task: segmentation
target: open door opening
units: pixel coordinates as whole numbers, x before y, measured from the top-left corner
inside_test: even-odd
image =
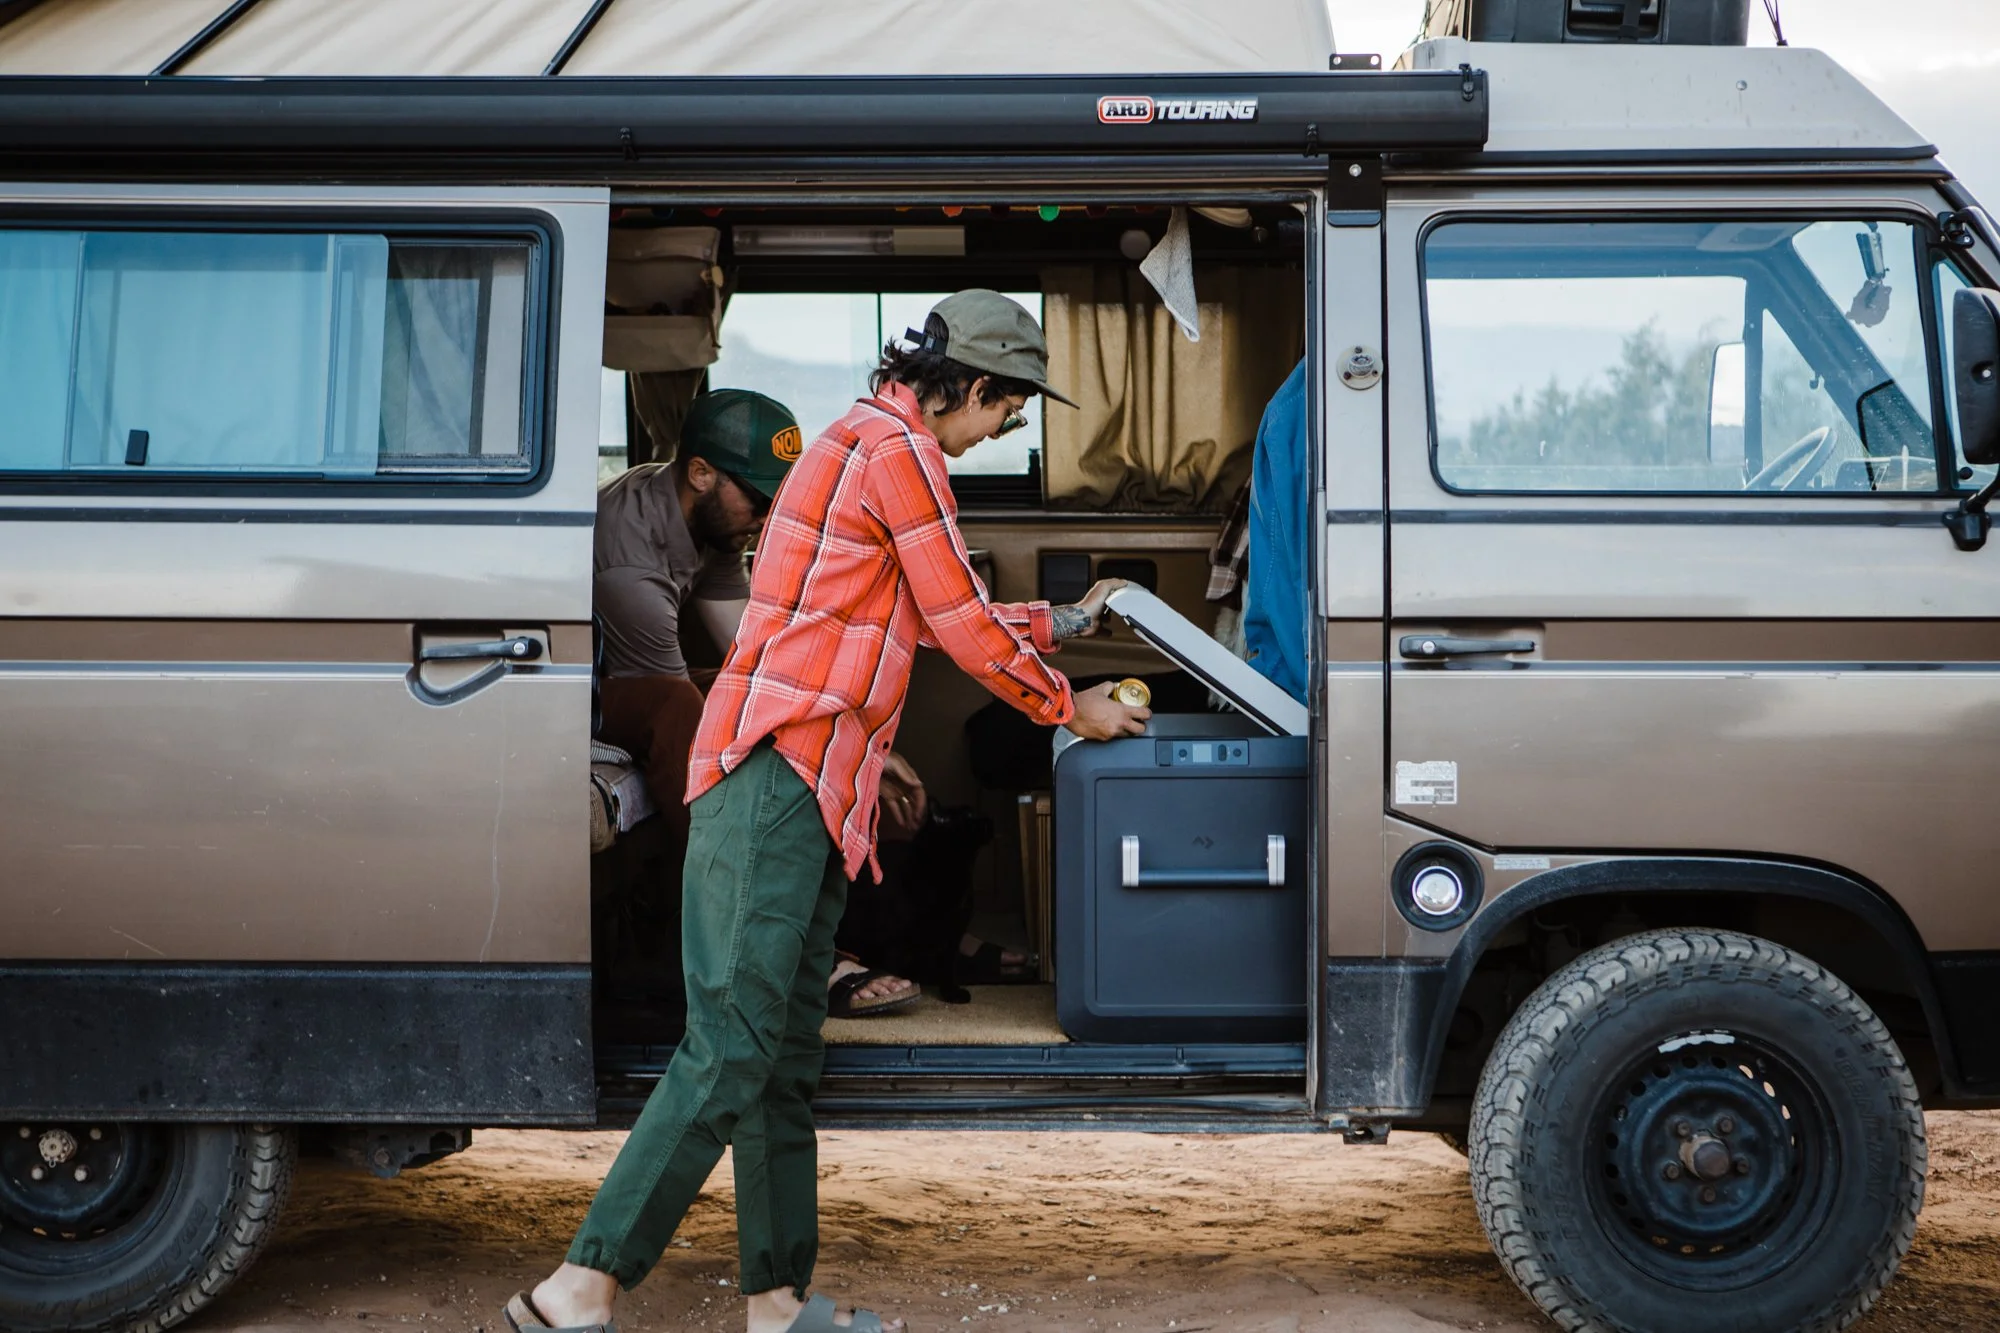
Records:
[[[931,812],[923,848],[883,848],[915,867],[904,894],[953,954],[971,937],[1004,954],[1004,979],[977,968],[918,971],[908,951],[869,958],[867,938],[840,941],[873,967],[914,973],[925,997],[893,1014],[828,1020],[829,1075],[916,1061],[926,1069],[991,1069],[1028,1057],[1106,1072],[1187,1072],[1178,1046],[1224,1046],[1296,1084],[1304,1070],[1308,840],[1305,708],[1243,661],[1239,603],[1217,570],[1242,572],[1242,528],[1259,420],[1304,353],[1306,243],[1299,203],[1262,200],[1190,210],[1169,200],[1097,207],[626,209],[614,223],[600,476],[673,459],[685,405],[704,389],[749,388],[787,404],[809,442],[860,394],[884,343],[901,338],[943,294],[975,285],[1007,292],[1039,317],[1050,338],[1051,378],[1084,405],[1030,404],[1030,426],[952,461],[953,492],[974,570],[996,600],[1074,602],[1099,578],[1127,579],[1107,636],[1068,642],[1054,663],[1078,685],[1136,677],[1150,688],[1156,721],[1149,737],[1098,747],[1031,724],[936,654],[920,654],[895,746],[923,780]],[[678,1038],[683,1012],[679,964],[675,845],[632,766],[599,767],[606,845],[593,856],[600,1066],[656,1060]],[[719,668],[724,652],[683,615],[687,664],[698,683]],[[1183,299],[1143,274],[1173,232]],[[863,882],[850,893],[850,914],[874,892]]]

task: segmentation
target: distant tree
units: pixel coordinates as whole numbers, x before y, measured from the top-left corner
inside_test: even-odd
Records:
[[[1677,361],[1654,320],[1622,339],[1619,361],[1607,370],[1602,384],[1594,377],[1566,391],[1555,376],[1531,395],[1520,390],[1493,412],[1475,419],[1457,447],[1458,460],[1476,465],[1518,465],[1659,466],[1698,463],[1706,460],[1710,364],[1718,340],[1704,335]]]

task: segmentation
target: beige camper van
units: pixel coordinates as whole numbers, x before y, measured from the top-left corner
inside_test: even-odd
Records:
[[[1985,543],[2000,440],[2000,235],[1922,137],[1819,52],[1745,47],[1741,0],[1546,3],[1441,5],[1430,36],[1399,58],[1336,56],[1317,0],[1239,0],[1228,7],[1014,0],[1008,7],[436,0],[4,0],[0,42],[0,1328],[157,1330],[198,1316],[271,1235],[301,1152],[392,1175],[459,1149],[482,1127],[629,1124],[679,1037],[672,904],[647,899],[648,793],[593,736],[592,522],[600,479],[675,451],[679,414],[701,387],[751,387],[791,403],[811,436],[856,394],[871,358],[944,291],[992,286],[1040,310],[1067,408],[970,454],[952,478],[966,538],[995,597],[1068,601],[1100,576],[1131,581],[1116,634],[1063,650],[1070,675],[1151,680],[1152,734],[1103,745],[1012,735],[946,662],[920,662],[898,740],[938,800],[994,834],[971,871],[981,918],[1040,956],[1039,981],[890,1019],[832,1023],[820,1117],[830,1125],[1325,1131],[1329,1152],[1410,1129],[1454,1136],[1501,1262],[1565,1329],[1839,1329],[1872,1303],[1908,1248],[1925,1185],[1924,1107],[2000,1106],[2000,916],[1984,794],[2000,734],[2000,552]],[[1288,695],[1231,650],[1225,523],[1252,477],[1261,415],[1296,366],[1306,387],[1303,457],[1247,502],[1300,516],[1300,561],[1248,570],[1297,593],[1306,683]]]

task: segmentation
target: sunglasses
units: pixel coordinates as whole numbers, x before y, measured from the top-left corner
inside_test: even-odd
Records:
[[[1030,422],[1022,409],[1010,408],[1008,413],[994,433],[995,439],[1027,426]]]
[[[767,516],[773,505],[773,499],[757,487],[735,474],[722,469],[718,469],[750,503],[756,517],[762,518]]]

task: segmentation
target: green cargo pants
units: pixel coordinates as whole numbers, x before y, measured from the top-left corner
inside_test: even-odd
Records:
[[[741,1289],[745,1294],[808,1286],[817,1253],[817,1154],[810,1104],[821,1073],[828,983],[848,884],[812,791],[767,743],[692,805],[683,892],[683,948],[688,1008],[687,1031],[600,1189],[568,1255],[569,1262],[611,1274],[629,1290],[655,1265],[727,1145],[733,1147]]]

